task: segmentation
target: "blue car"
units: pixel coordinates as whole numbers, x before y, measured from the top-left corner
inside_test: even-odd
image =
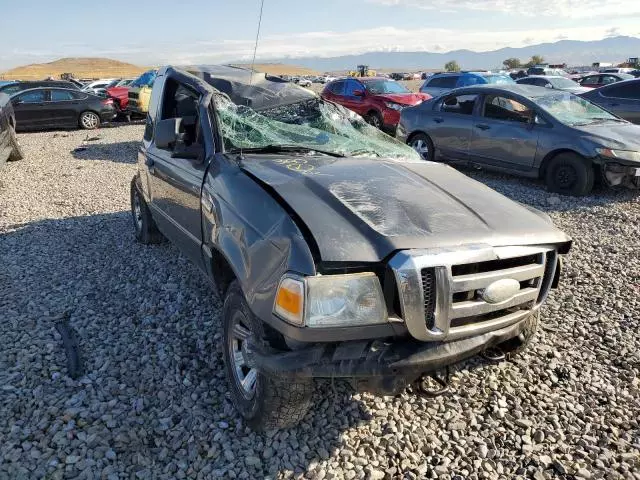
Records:
[[[435,74],[427,79],[421,87],[419,92],[428,94],[435,97],[447,92],[455,88],[486,84],[494,84],[498,85],[511,84],[515,83],[509,75],[496,73],[468,72],[457,72],[453,73],[441,73]]]

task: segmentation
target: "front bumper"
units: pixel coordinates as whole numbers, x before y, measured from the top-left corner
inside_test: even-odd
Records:
[[[615,186],[619,185],[634,189],[640,189],[640,165],[636,166],[626,165],[614,163],[610,162],[603,164],[602,171],[605,182],[610,186]]]
[[[397,340],[393,342],[386,342],[378,340],[320,344],[299,350],[283,352],[279,351],[270,351],[255,344],[250,345],[247,352],[249,364],[269,374],[280,376],[331,378],[377,377],[398,376],[414,379],[425,373],[436,371],[459,362],[520,335],[524,329],[529,316],[518,323],[496,330],[468,338],[447,342],[422,342],[411,339]]]

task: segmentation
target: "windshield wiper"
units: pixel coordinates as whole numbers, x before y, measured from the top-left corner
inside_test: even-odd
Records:
[[[335,152],[314,148],[296,145],[282,145],[272,144],[259,147],[241,148],[236,148],[229,151],[235,153],[247,152],[248,153],[270,153],[301,152],[305,153],[314,152],[325,155],[340,158],[345,157],[345,155]]]

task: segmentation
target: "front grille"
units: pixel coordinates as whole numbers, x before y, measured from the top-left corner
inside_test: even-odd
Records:
[[[390,263],[396,277],[403,317],[411,334],[419,340],[436,340],[462,338],[502,328],[522,320],[544,301],[553,281],[557,260],[556,250],[539,247],[484,247],[432,253],[434,254],[407,251],[396,254]]]
[[[435,318],[436,296],[437,292],[435,278],[435,272],[433,268],[429,268],[427,269],[422,269],[421,274],[422,288],[424,301],[423,301],[425,316],[425,322],[429,330],[433,329],[435,325]]]

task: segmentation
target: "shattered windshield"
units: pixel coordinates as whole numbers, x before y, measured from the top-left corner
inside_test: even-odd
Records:
[[[217,94],[214,99],[219,118],[225,149],[229,151],[279,147],[296,148],[341,156],[355,157],[360,156],[420,160],[418,154],[411,148],[366,123],[360,116],[341,106],[315,98],[308,99],[294,103],[270,108],[258,112],[246,106],[234,104],[225,95]]]
[[[547,112],[563,123],[571,126],[586,125],[593,123],[605,121],[621,121],[617,117],[609,113],[598,106],[582,98],[566,92],[555,92],[535,99],[536,103]]]

